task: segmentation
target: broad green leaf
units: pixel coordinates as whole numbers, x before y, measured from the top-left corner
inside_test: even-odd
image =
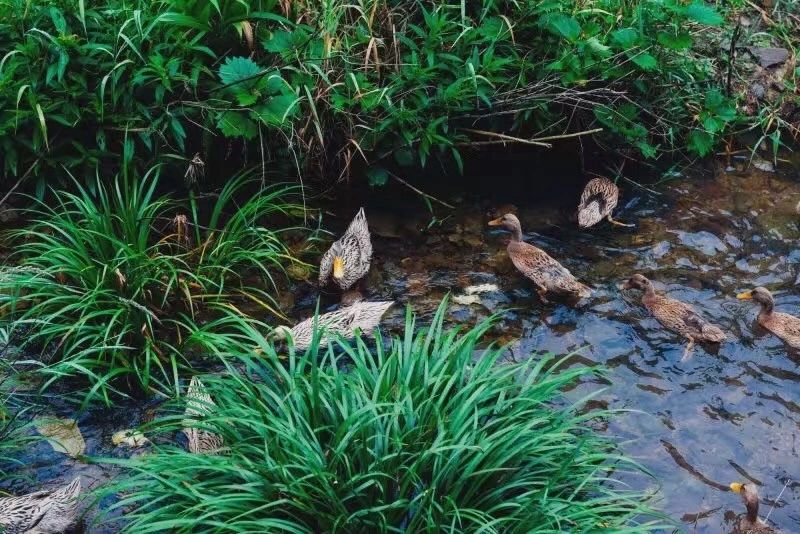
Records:
[[[704,25],[716,26],[722,24],[723,18],[716,9],[700,1],[696,1],[685,8],[685,13],[688,18]]]
[[[706,131],[694,129],[688,136],[688,148],[700,156],[704,156],[710,153],[713,146],[713,139]]]
[[[668,32],[659,32],[657,38],[659,43],[666,48],[677,50],[690,48],[693,41],[691,35],[687,33],[679,33],[675,34]]]
[[[266,124],[279,126],[283,124],[287,118],[296,114],[297,110],[297,103],[298,99],[293,95],[278,95],[268,99],[266,103],[255,108],[254,112],[259,119]]]
[[[280,53],[293,48],[293,36],[292,32],[283,30],[276,30],[278,31],[273,31],[270,37],[262,43],[264,47],[268,52],[275,53]]]
[[[639,33],[633,28],[624,28],[614,31],[612,34],[612,40],[624,49],[635,47],[639,40]]]
[[[366,172],[367,179],[370,186],[384,186],[388,181],[388,171],[382,167],[370,167]]]
[[[235,138],[240,137],[249,140],[254,138],[258,133],[257,125],[248,117],[242,112],[229,111],[222,114],[217,121],[217,126],[225,137]]]
[[[546,23],[549,28],[552,31],[573,42],[577,40],[580,35],[581,27],[577,20],[570,16],[560,13],[548,17]]]
[[[590,37],[586,42],[588,47],[599,55],[603,57],[607,57],[612,55],[611,48],[603,44],[599,41],[597,37]]]
[[[655,57],[647,53],[642,53],[631,57],[631,60],[640,67],[645,70],[650,70],[656,67],[658,63]]]
[[[223,84],[230,85],[247,80],[254,82],[256,77],[261,71],[260,67],[251,59],[244,57],[237,56],[228,58],[219,70],[219,75]]]

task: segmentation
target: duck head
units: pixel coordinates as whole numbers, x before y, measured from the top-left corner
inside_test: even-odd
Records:
[[[774,307],[774,299],[770,291],[763,287],[759,286],[751,290],[737,294],[737,299],[744,300],[753,300],[761,305],[764,310],[768,312],[772,311]]]
[[[333,256],[332,269],[332,275],[335,280],[340,280],[344,277],[345,267],[343,247],[339,242],[335,242],[332,247]]]
[[[624,290],[631,289],[636,289],[646,291],[652,288],[652,284],[650,280],[643,275],[636,273],[619,287]]]
[[[732,492],[740,494],[747,510],[747,518],[751,523],[756,524],[758,520],[759,498],[755,485],[736,482],[729,485]]]
[[[499,217],[488,222],[488,226],[499,226],[511,232],[514,239],[518,241],[522,241],[522,235],[521,224],[518,218],[513,213],[507,213]]]

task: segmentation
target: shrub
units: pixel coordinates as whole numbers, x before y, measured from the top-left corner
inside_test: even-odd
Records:
[[[345,171],[356,161],[368,160],[372,183],[381,184],[387,177],[374,163],[390,155],[401,165],[424,164],[433,156],[461,162],[459,143],[507,142],[475,133],[475,129],[529,136],[536,131],[563,133],[562,115],[576,113],[587,128],[596,121],[652,157],[661,147],[687,147],[704,155],[737,114],[730,100],[719,91],[713,60],[692,45],[708,38],[708,28],[723,21],[719,13],[702,1],[597,0],[584,4],[561,0],[545,2],[458,2],[450,0],[333,0],[322,2],[164,0],[159,2],[108,0],[99,5],[66,8],[57,0],[8,0],[0,21],[0,49],[9,51],[0,59],[0,142],[4,173],[17,176],[31,167],[46,177],[45,167],[109,164],[122,153],[124,164],[171,156],[185,162],[197,151],[207,160],[233,151],[219,149],[220,138],[261,157],[301,163],[306,169]]]
[[[587,410],[582,401],[572,405],[561,395],[564,388],[599,371],[590,369],[566,369],[565,363],[549,357],[514,366],[499,363],[503,348],[478,349],[489,322],[463,332],[442,328],[447,303],[441,305],[430,329],[417,329],[409,312],[404,335],[371,349],[360,339],[351,344],[333,341],[323,348],[314,343],[305,354],[290,353],[283,361],[270,343],[243,322],[228,373],[203,379],[215,403],[210,414],[195,424],[222,436],[225,446],[221,455],[193,455],[173,446],[162,446],[140,460],[121,460],[133,475],[107,491],[128,494],[115,507],[125,508],[126,531],[139,533],[169,530],[177,532],[386,532],[390,531],[583,532],[645,532],[655,530],[655,517],[641,494],[621,489],[608,473],[639,469],[630,461],[621,459],[614,444],[593,430],[592,423],[611,417],[610,411]],[[161,430],[178,430],[184,417],[181,413],[161,421]],[[264,354],[252,359],[254,345]]]
[[[180,213],[179,205],[155,194],[159,169],[153,169],[140,180],[121,175],[110,188],[98,180],[93,190],[76,185],[77,193],[55,191],[51,208],[43,203],[33,212],[33,226],[11,233],[18,243],[12,265],[0,270],[0,293],[6,320],[29,330],[23,348],[54,354],[52,362],[46,357],[43,371],[50,376],[45,387],[60,377],[77,376],[88,378],[92,386],[85,399],[100,395],[108,404],[110,392],[122,393],[134,389],[166,391],[177,388],[180,370],[190,364],[187,352],[192,346],[198,321],[213,317],[215,306],[231,304],[243,299],[262,304],[266,311],[276,313],[272,293],[276,290],[274,276],[293,260],[282,241],[280,232],[266,227],[270,216],[295,208],[287,199],[290,188],[273,187],[249,197],[242,205],[234,205],[235,195],[250,183],[245,174],[227,184],[204,219],[199,202],[192,202],[189,216]],[[250,287],[245,278],[260,273],[262,287]]]

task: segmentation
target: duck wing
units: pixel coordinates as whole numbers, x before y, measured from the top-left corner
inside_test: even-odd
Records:
[[[796,348],[800,348],[800,318],[796,317],[792,315],[780,312],[774,312],[762,323],[766,328],[782,339],[791,346]]]
[[[589,288],[577,281],[570,271],[544,251],[532,245],[522,242],[511,242],[508,247],[508,253],[517,269],[541,288],[558,293],[577,293],[583,296],[588,294]]]
[[[725,334],[720,328],[706,320],[689,304],[664,296],[660,296],[648,306],[656,319],[668,328],[685,336],[690,336],[695,339],[716,342],[722,342],[725,338]]]
[[[580,226],[586,228],[596,224],[612,213],[618,202],[619,191],[616,185],[608,179],[602,178],[595,178],[588,182],[583,191],[579,202],[578,211],[578,221]]]

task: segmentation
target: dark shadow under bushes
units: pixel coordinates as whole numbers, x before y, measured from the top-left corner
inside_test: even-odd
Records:
[[[421,532],[446,530],[460,532],[652,532],[668,523],[648,507],[649,497],[623,487],[616,479],[623,472],[642,472],[635,463],[621,456],[614,442],[593,431],[593,423],[615,416],[611,411],[585,410],[586,398],[571,403],[562,395],[565,388],[600,372],[596,369],[568,368],[555,357],[536,358],[522,364],[502,364],[503,348],[481,346],[491,320],[465,331],[443,329],[447,306],[444,301],[429,328],[418,327],[409,311],[404,334],[370,348],[362,339],[319,346],[316,341],[306,353],[282,354],[252,326],[240,321],[239,337],[227,339],[228,372],[203,379],[214,403],[208,405],[208,415],[189,424],[221,435],[224,445],[219,455],[193,455],[173,446],[159,446],[142,458],[118,461],[132,476],[104,491],[120,493],[126,532]],[[173,432],[187,424],[182,414],[161,420],[145,431]]]
[[[257,306],[266,314],[280,315],[274,297],[277,289],[275,277],[296,261],[283,242],[285,229],[271,227],[277,221],[287,221],[303,209],[293,203],[293,187],[273,186],[239,200],[252,175],[244,174],[230,181],[203,212],[194,200],[183,205],[155,194],[160,172],[154,168],[139,180],[124,174],[108,186],[98,179],[90,190],[75,183],[77,192],[54,191],[52,202],[39,204],[30,215],[33,221],[30,227],[10,233],[16,247],[10,263],[0,270],[0,312],[3,320],[17,336],[23,350],[40,356],[42,372],[49,376],[45,387],[62,378],[78,376],[91,383],[85,394],[86,402],[98,397],[109,404],[111,393],[126,394],[135,391],[177,393],[180,374],[191,365],[191,350],[206,343],[199,325],[216,317],[221,309],[244,303]]]

